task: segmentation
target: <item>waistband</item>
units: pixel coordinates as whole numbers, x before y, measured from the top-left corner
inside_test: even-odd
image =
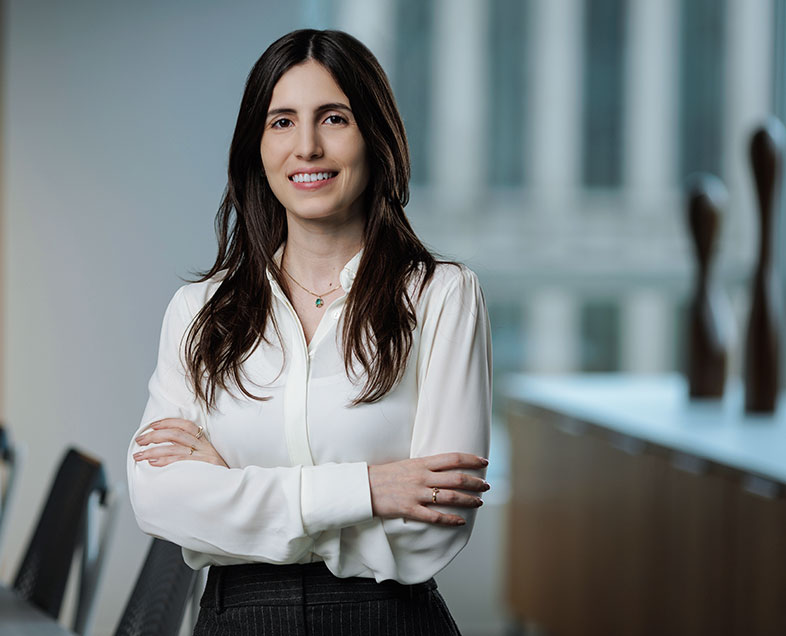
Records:
[[[340,578],[335,576],[322,561],[313,563],[278,565],[260,563],[225,566],[210,566],[205,591],[200,603],[201,607],[214,608],[219,611],[226,607],[257,606],[307,605],[402,598],[410,599],[437,589],[437,582],[432,578],[422,583],[406,585],[390,580],[378,583],[372,578],[358,577]]]

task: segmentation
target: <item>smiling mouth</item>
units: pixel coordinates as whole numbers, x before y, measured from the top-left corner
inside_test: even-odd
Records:
[[[289,177],[289,180],[295,183],[309,183],[328,180],[334,177],[339,173],[335,172],[319,172],[315,173],[297,173]]]

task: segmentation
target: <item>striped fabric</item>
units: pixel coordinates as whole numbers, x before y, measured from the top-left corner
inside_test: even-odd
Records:
[[[334,576],[322,562],[299,565],[252,564],[210,568],[206,589],[201,601],[201,609],[194,635],[199,636],[449,636],[461,635],[433,579],[410,587],[391,581],[376,583],[373,579],[356,577],[342,579]]]

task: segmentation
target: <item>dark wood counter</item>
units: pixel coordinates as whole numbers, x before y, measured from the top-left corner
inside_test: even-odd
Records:
[[[508,603],[517,619],[537,623],[555,636],[588,635],[786,635],[786,418],[781,412],[773,417],[744,417],[741,407],[741,391],[733,388],[723,402],[690,403],[681,377],[583,376],[544,378],[518,376],[507,385],[509,429],[512,449]]]

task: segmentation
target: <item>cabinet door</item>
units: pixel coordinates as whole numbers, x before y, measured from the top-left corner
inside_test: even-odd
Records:
[[[528,408],[512,413],[509,422],[512,455],[508,599],[516,617],[539,624],[555,635],[676,635],[757,633],[734,631],[732,504],[738,484],[725,472],[700,463],[676,462],[670,451],[640,444],[619,444],[610,432],[540,409]]]
[[[781,488],[771,498],[753,494],[741,487],[736,492],[734,503],[734,542],[732,572],[733,579],[734,633],[761,636],[783,636],[786,632],[786,501]]]

